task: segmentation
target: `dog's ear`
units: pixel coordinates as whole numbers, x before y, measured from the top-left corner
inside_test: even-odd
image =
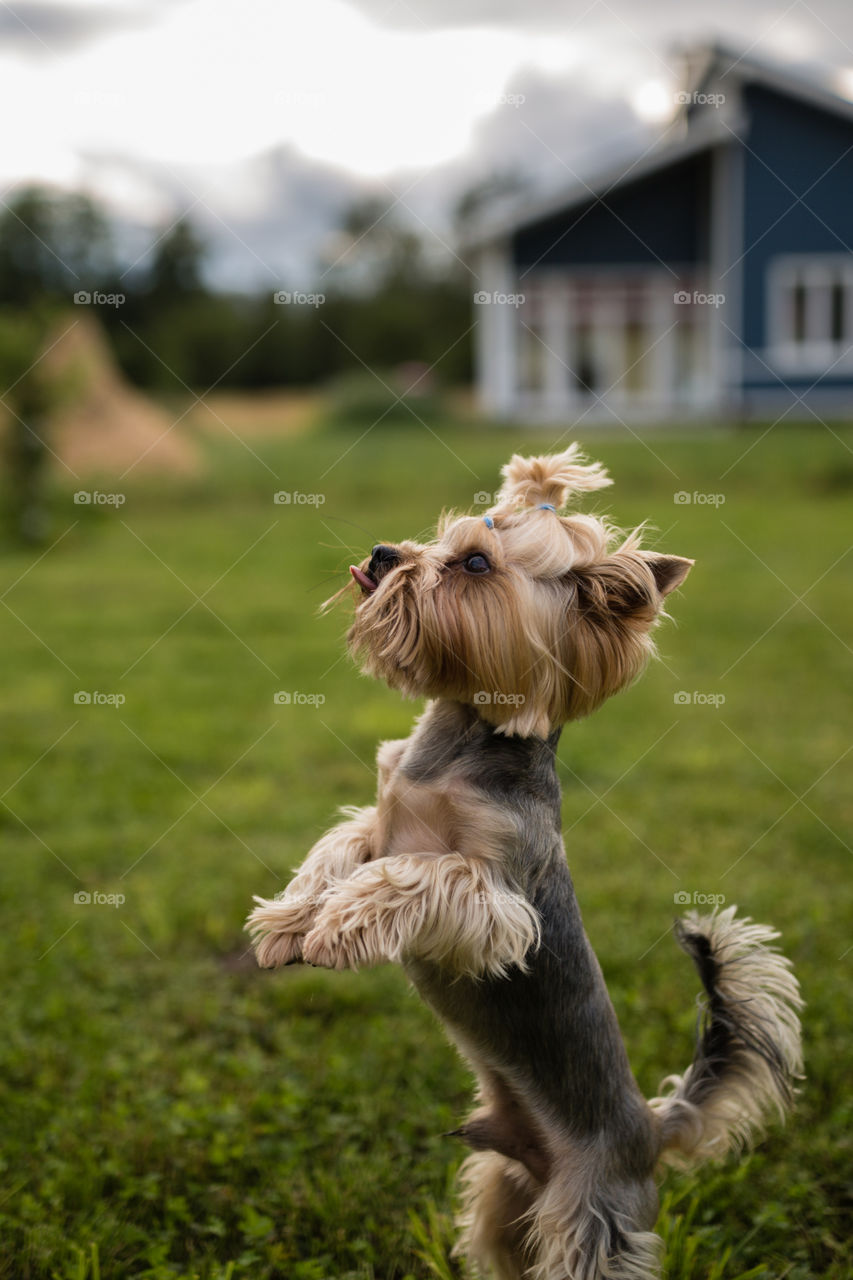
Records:
[[[631,683],[654,652],[652,633],[664,609],[664,597],[684,580],[693,562],[685,558],[648,552],[630,544],[596,561],[570,571],[565,577],[569,625],[562,619],[558,632],[547,640],[549,649],[558,657],[557,668],[564,678],[554,679],[555,697],[550,710],[551,723],[563,723],[591,713],[602,702]]]
[[[649,552],[641,552],[642,557],[651,568],[659,594],[664,597],[677,588],[683,583],[695,562],[691,559],[673,555],[658,554]]]
[[[683,582],[694,562],[687,558],[632,549],[614,553],[598,563],[572,573],[570,577],[576,589],[578,602],[583,614],[598,618],[603,625],[607,616],[651,624],[660,612],[663,598]]]

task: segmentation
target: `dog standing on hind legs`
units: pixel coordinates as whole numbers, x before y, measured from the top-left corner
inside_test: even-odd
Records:
[[[601,971],[584,931],[563,845],[555,751],[563,724],[590,712],[637,677],[654,649],[651,635],[669,593],[683,582],[693,562],[643,549],[638,531],[622,541],[602,519],[562,511],[571,497],[611,483],[599,464],[585,464],[575,445],[559,456],[510,460],[495,506],[483,517],[444,518],[434,542],[375,546],[369,559],[351,570],[357,604],[348,642],[366,670],[407,695],[430,699],[410,738],[379,747],[377,805],[345,811],[348,819],[321,838],[281,897],[258,901],[249,921],[259,964],[272,967],[301,961],[336,969],[398,961],[478,1076],[480,1106],[457,1133],[474,1150],[462,1167],[461,1250],[479,1267],[503,1280],[650,1280],[659,1273],[655,1169],[662,1160],[718,1158],[790,1104],[801,1066],[798,987],[787,960],[774,949],[775,932],[723,909],[703,918],[692,912],[676,925],[678,939],[697,966],[707,999],[704,1022],[694,1059],[683,1076],[667,1079],[663,1096],[646,1102],[633,1077]]]

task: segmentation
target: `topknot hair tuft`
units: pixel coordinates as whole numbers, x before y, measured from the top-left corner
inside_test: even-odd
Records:
[[[502,469],[503,484],[497,496],[496,506],[534,507],[549,506],[559,511],[565,506],[573,495],[606,487],[613,483],[600,463],[587,463],[578,444],[574,443],[562,454],[525,458],[515,454]]]

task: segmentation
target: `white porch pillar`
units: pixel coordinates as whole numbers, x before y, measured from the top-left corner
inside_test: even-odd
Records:
[[[476,289],[474,296],[473,318],[475,326],[476,378],[480,406],[486,412],[498,417],[511,417],[517,411],[518,381],[517,360],[519,308],[508,303],[494,300],[518,292],[509,241],[499,241],[484,247],[478,255]]]
[[[624,375],[627,370],[626,336],[625,332],[626,300],[617,287],[608,284],[600,286],[593,308],[594,322],[594,359],[600,385],[595,386],[594,390],[604,407],[611,403],[616,410],[625,404],[627,397]]]
[[[725,303],[719,307],[707,306],[707,334],[710,356],[708,394],[712,403],[721,407],[737,407],[742,399],[742,372],[744,363],[743,338],[742,271],[744,200],[743,179],[743,151],[740,144],[734,142],[711,149],[711,191],[710,252],[708,293],[725,295]]]
[[[569,411],[571,403],[570,384],[573,377],[568,367],[569,343],[569,298],[566,280],[558,275],[550,277],[543,281],[543,339],[545,344],[544,357],[544,395],[546,414],[557,420]]]
[[[649,358],[651,367],[650,394],[654,409],[665,414],[674,412],[677,399],[676,389],[677,381],[677,328],[673,326],[678,319],[678,306],[674,300],[674,288],[671,276],[663,276],[651,289],[648,304],[648,321],[647,330],[650,347]]]

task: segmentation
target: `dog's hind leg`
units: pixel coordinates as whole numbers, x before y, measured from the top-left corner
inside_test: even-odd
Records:
[[[528,1241],[533,1257],[528,1280],[658,1280],[662,1249],[661,1239],[649,1229],[654,1224],[658,1196],[652,1178],[610,1183],[600,1179],[600,1166],[592,1145],[556,1159],[549,1177],[531,1212]]]
[[[522,1164],[492,1151],[480,1151],[471,1155],[464,1161],[459,1174],[462,1187],[462,1206],[458,1219],[461,1236],[454,1252],[468,1258],[485,1274],[494,1276],[498,1280],[522,1280],[534,1261],[525,1243],[530,1227],[530,1215],[540,1188]]]

